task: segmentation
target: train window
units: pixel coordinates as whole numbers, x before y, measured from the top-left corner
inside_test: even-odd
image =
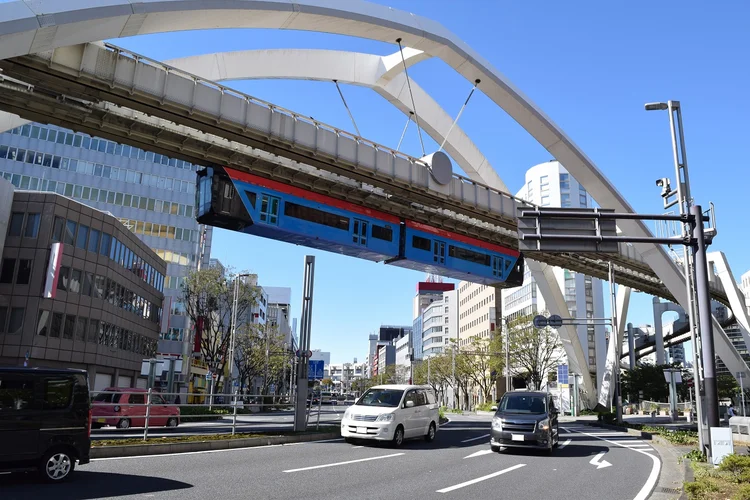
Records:
[[[350,219],[333,213],[286,201],[284,213],[287,216],[327,226],[349,232],[349,227]]]
[[[490,255],[451,245],[449,247],[449,256],[451,257],[460,259],[486,266],[490,266]]]
[[[261,198],[260,221],[272,224],[277,224],[278,222],[279,205],[280,201],[278,197],[269,196],[264,194]]]
[[[234,192],[234,187],[233,183],[227,181],[224,185],[224,198],[227,199],[231,200],[233,198]]]
[[[247,197],[252,208],[255,208],[256,201],[257,197],[256,193],[249,191],[245,190],[245,193]]]
[[[417,249],[425,250],[426,251],[431,251],[432,247],[431,240],[418,236],[413,236],[412,242],[412,246]]]
[[[393,229],[389,226],[383,227],[385,226],[372,225],[372,237],[375,238],[387,241],[393,241]]]

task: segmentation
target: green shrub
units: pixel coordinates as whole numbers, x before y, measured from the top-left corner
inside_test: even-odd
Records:
[[[699,449],[694,449],[689,452],[681,457],[679,459],[687,459],[693,462],[705,462],[706,458],[705,454]]]
[[[440,407],[439,410],[439,418],[441,421],[446,419],[445,414],[445,407]]]
[[[750,485],[748,484],[741,486],[740,488],[735,494],[732,498],[734,500],[750,500]]]
[[[703,500],[707,495],[707,493],[719,491],[718,490],[717,486],[707,479],[702,478],[692,482],[688,482],[684,484],[685,492],[687,493],[690,500]]]
[[[735,482],[739,483],[744,478],[750,477],[750,456],[737,455],[733,453],[725,457],[719,465],[719,470],[727,473],[731,475]]]
[[[486,412],[492,411],[492,406],[496,405],[495,404],[491,402],[488,402],[477,405],[475,408],[476,411],[488,411]]]
[[[584,409],[579,412],[579,414],[582,416],[586,416],[597,415],[597,412],[594,411],[589,409]]]

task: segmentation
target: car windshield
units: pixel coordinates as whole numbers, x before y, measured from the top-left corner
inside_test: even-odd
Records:
[[[516,394],[504,396],[498,409],[499,412],[533,414],[542,414],[546,413],[546,405],[544,396],[536,395],[525,395]]]
[[[94,402],[111,403],[115,402],[115,395],[118,393],[111,391],[104,391],[96,395],[93,399]]]
[[[361,406],[397,407],[401,400],[404,391],[395,389],[370,389],[364,394],[356,404]]]

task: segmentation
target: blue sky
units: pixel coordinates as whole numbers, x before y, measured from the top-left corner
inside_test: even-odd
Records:
[[[643,111],[644,102],[674,99],[682,102],[692,189],[695,199],[706,207],[711,200],[717,205],[719,233],[712,248],[726,251],[736,276],[750,268],[750,254],[745,249],[745,184],[750,180],[741,144],[746,143],[746,117],[750,112],[746,89],[750,78],[745,21],[750,14],[750,4],[738,0],[711,5],[696,1],[628,2],[515,2],[415,0],[391,0],[378,2],[434,19],[459,36],[495,66],[567,132],[640,212],[662,212],[661,199],[653,180],[674,174],[667,114]],[[333,363],[365,357],[368,336],[382,324],[412,324],[412,297],[423,274],[258,238],[219,230],[214,235],[213,254],[225,264],[258,273],[262,284],[293,287],[293,315],[299,316],[303,255],[317,255],[312,347],[332,352]],[[340,36],[288,31],[254,30],[212,30],[147,36],[114,41],[132,50],[160,60],[219,51],[266,48],[324,48],[390,54],[397,46]],[[552,156],[481,92],[476,93],[459,122],[514,192],[521,186],[526,169],[548,159]],[[276,81],[232,82],[232,87],[348,130],[354,129],[332,83]],[[344,85],[343,90],[364,137],[396,147],[405,121],[403,116],[370,90]],[[429,60],[412,68],[409,73],[454,117],[472,86],[439,60]],[[653,324],[649,297],[639,293],[632,302],[627,322]],[[411,126],[401,150],[421,156],[415,127]],[[429,140],[426,149],[436,149]]]

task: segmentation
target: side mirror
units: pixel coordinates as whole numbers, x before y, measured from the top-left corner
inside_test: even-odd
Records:
[[[413,408],[415,405],[414,401],[413,401],[410,400],[405,402],[405,408]]]
[[[492,405],[494,406],[491,406],[491,411],[497,411],[498,407],[496,405]]]

